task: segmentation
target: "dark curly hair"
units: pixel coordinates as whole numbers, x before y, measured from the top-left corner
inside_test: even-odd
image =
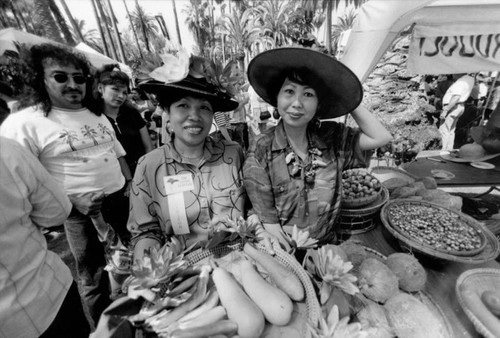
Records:
[[[28,85],[32,88],[29,95],[24,101],[23,106],[27,106],[36,105],[40,106],[46,117],[52,108],[52,104],[46,89],[44,81],[45,76],[44,71],[45,62],[48,60],[64,66],[71,65],[81,70],[83,74],[87,79],[86,86],[86,95],[82,103],[84,107],[86,107],[97,115],[102,114],[95,109],[95,103],[91,96],[92,88],[92,67],[85,56],[68,48],[46,43],[44,44],[35,45],[30,48],[30,54],[28,62],[32,71],[33,75],[28,81]]]

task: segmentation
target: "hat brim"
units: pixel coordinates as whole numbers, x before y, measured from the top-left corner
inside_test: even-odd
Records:
[[[316,116],[322,119],[335,118],[346,114],[352,111],[361,103],[363,95],[362,85],[357,77],[349,68],[333,58],[315,50],[297,47],[286,47],[266,51],[256,56],[250,63],[248,67],[248,79],[257,94],[265,101],[275,107],[277,103],[276,90],[283,83],[277,83],[282,77],[284,72],[293,69],[307,69],[323,82],[327,93],[326,98],[327,102],[321,102],[321,107]]]
[[[158,96],[180,96],[185,95],[187,96],[192,95],[206,97],[212,105],[214,112],[223,112],[235,110],[238,106],[238,102],[206,90],[202,87],[194,88],[190,82],[184,80],[177,82],[168,84],[154,80],[149,80],[149,81],[139,84],[139,88],[149,93],[152,93]]]

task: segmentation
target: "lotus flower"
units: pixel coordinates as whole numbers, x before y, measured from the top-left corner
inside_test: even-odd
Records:
[[[349,317],[339,318],[339,310],[337,306],[338,305],[334,305],[331,310],[326,319],[324,318],[320,318],[319,325],[317,328],[309,326],[310,331],[313,338],[363,338],[367,337],[367,332],[363,331],[360,323],[353,323],[349,324]]]
[[[297,225],[294,225],[292,231],[292,235],[286,234],[285,237],[290,245],[294,251],[297,249],[309,249],[316,248],[318,240],[310,237],[309,235],[309,231],[303,230],[298,229]]]
[[[355,284],[358,278],[348,272],[353,268],[352,262],[344,262],[342,258],[334,252],[331,246],[326,245],[316,250],[308,250],[307,256],[305,260],[306,267],[309,272],[317,276],[321,279],[320,296],[320,301],[323,305],[328,298],[334,286],[349,294],[353,295],[359,292],[358,288]]]

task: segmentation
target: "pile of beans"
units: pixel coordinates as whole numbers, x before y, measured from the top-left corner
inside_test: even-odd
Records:
[[[353,199],[365,197],[377,194],[381,188],[381,184],[375,177],[368,173],[354,169],[347,169],[342,174],[342,180],[343,184],[342,197],[345,199]]]
[[[435,249],[442,251],[469,251],[477,249],[481,247],[481,237],[477,230],[465,222],[455,213],[435,207],[423,205],[401,204],[394,204],[388,210],[388,218],[393,227],[397,227],[412,238]]]

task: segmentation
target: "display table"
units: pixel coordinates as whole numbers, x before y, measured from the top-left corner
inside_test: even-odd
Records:
[[[419,177],[432,176],[432,170],[443,170],[453,173],[455,177],[448,179],[438,179],[436,180],[439,187],[485,187],[500,186],[500,155],[485,162],[495,165],[495,169],[479,169],[472,166],[468,163],[461,163],[445,160],[439,155],[440,151],[421,152],[413,162],[404,165],[403,169],[414,175]]]
[[[433,261],[429,259],[424,259],[419,256],[419,260],[426,269],[428,275],[428,279],[425,290],[440,307],[447,318],[454,331],[453,337],[457,338],[464,337],[482,337],[476,331],[473,325],[462,309],[455,293],[455,287],[456,281],[460,274],[467,270],[475,268],[493,268],[500,269],[500,264],[494,260],[486,263],[478,264],[466,264],[454,262],[442,261]],[[369,247],[385,255],[402,251],[397,242],[386,230],[382,224],[378,224],[373,230],[362,234],[354,235],[350,238],[360,241]]]

